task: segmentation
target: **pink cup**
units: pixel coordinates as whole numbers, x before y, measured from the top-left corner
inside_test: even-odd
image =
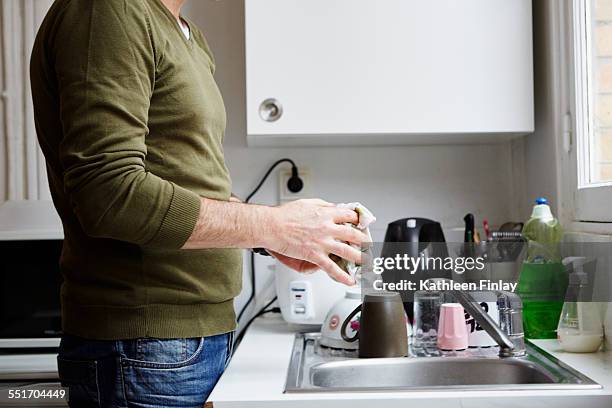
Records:
[[[440,350],[463,350],[468,348],[468,333],[464,315],[464,308],[458,303],[445,303],[441,304],[437,338],[437,345]]]

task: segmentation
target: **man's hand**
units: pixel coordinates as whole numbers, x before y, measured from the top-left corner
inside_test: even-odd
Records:
[[[361,263],[361,250],[351,247],[348,243],[359,246],[368,240],[367,235],[344,223],[358,224],[358,214],[352,210],[337,207],[333,204],[317,199],[295,201],[273,209],[273,216],[266,248],[285,257],[278,260],[299,271],[311,270],[314,264],[322,269],[333,279],[344,284],[351,285],[355,283],[353,279],[333,261],[329,258],[329,254],[334,254],[356,263]]]
[[[313,273],[321,268],[317,265],[304,260],[297,259],[286,256],[273,251],[268,249],[267,251],[276,259],[283,264],[288,267],[300,273],[307,274]]]

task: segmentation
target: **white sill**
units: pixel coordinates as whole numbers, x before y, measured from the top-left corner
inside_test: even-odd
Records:
[[[592,234],[601,235],[612,235],[612,223],[608,222],[587,222],[575,221],[570,223],[569,227],[566,232],[572,232]]]

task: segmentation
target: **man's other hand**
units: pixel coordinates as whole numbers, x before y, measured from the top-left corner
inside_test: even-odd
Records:
[[[353,210],[337,207],[333,204],[317,199],[305,199],[296,201],[274,208],[268,229],[269,233],[266,248],[284,257],[278,258],[282,263],[299,271],[311,271],[314,265],[323,270],[333,279],[347,285],[354,285],[354,279],[337,265],[328,255],[333,254],[357,264],[361,263],[361,251],[348,244],[359,246],[364,242],[369,241],[367,235],[347,224],[358,224],[358,214]]]

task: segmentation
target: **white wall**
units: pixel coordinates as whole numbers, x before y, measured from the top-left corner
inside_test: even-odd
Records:
[[[479,221],[487,217],[493,225],[510,220],[522,220],[525,215],[521,185],[523,169],[515,167],[522,162],[522,149],[509,144],[484,146],[435,146],[303,148],[248,148],[246,144],[243,1],[223,1],[199,0],[190,2],[186,9],[187,14],[204,32],[216,57],[217,68],[216,77],[224,97],[228,114],[228,125],[225,142],[226,159],[234,182],[234,192],[244,197],[256,184],[273,161],[282,157],[289,157],[311,170],[313,191],[317,196],[333,202],[359,201],[367,205],[378,217],[374,238],[382,241],[387,223],[396,219],[409,216],[429,217],[440,221],[446,229],[461,226],[464,213],[473,212]],[[255,198],[256,202],[275,204],[278,197],[278,180],[273,176]],[[266,288],[269,276],[261,277],[257,286]],[[518,160],[511,159],[518,154]]]

